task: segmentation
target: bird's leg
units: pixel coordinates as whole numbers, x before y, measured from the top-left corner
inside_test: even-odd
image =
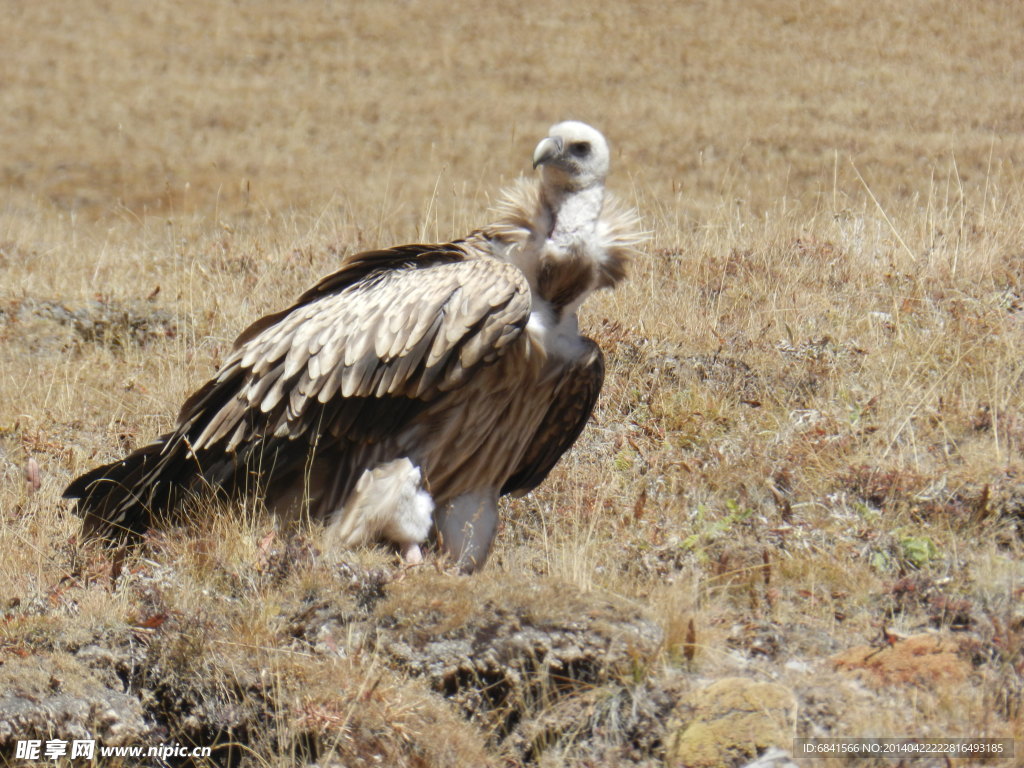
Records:
[[[488,556],[497,529],[498,517],[496,492],[484,491],[465,493],[435,512],[439,543],[444,551],[451,555],[462,571],[469,573],[482,567]]]

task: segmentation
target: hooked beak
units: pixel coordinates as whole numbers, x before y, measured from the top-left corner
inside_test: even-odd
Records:
[[[543,164],[549,162],[561,154],[564,146],[564,140],[560,137],[546,137],[540,141],[535,150],[533,157],[533,165],[534,169]]]

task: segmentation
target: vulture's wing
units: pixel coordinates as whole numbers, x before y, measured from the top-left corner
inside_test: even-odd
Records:
[[[558,391],[516,471],[506,482],[501,491],[502,494],[522,495],[534,489],[544,481],[559,459],[576,441],[589,419],[597,400],[604,379],[604,361],[600,348],[593,340],[583,337],[588,350],[566,368]]]
[[[241,334],[230,357],[214,377],[184,402],[175,430],[120,461],[99,467],[74,481],[65,491],[65,498],[77,498],[86,534],[111,537],[144,532],[153,514],[170,512],[182,496],[200,488],[220,488],[230,492],[247,489],[255,471],[265,482],[285,484],[307,465],[314,451],[333,450],[350,472],[357,471],[360,452],[393,434],[442,393],[467,383],[476,369],[499,358],[520,335],[530,316],[529,285],[519,269],[487,256],[472,242],[436,246],[416,245],[359,254],[307,292],[289,309],[260,319]],[[343,496],[353,477],[343,476],[330,488],[330,501]]]
[[[495,361],[523,331],[530,314],[529,286],[520,270],[508,263],[473,255],[469,245],[452,244],[444,246],[409,246],[357,255],[342,269],[321,281],[288,310],[259,320],[240,335],[235,350],[216,377],[186,401],[179,416],[179,430],[189,431],[192,452],[223,446],[229,453],[248,440],[272,437],[292,439],[330,427],[336,434],[357,415],[346,418],[346,402],[354,409],[363,409],[369,400],[387,400],[400,411],[400,401],[427,401],[466,382],[479,366]]]

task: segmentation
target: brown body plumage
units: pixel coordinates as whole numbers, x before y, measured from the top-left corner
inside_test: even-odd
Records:
[[[469,568],[480,566],[488,553],[496,525],[496,504],[499,494],[530,491],[543,480],[585,426],[601,385],[604,364],[598,346],[575,331],[575,309],[591,290],[616,284],[640,239],[634,213],[607,201],[602,187],[608,152],[599,133],[577,122],[554,126],[551,141],[567,154],[573,141],[591,146],[600,168],[585,190],[597,202],[559,218],[577,200],[562,182],[575,180],[572,165],[542,141],[534,160],[545,166],[540,185],[519,183],[502,200],[495,223],[444,245],[412,245],[358,254],[299,298],[292,307],[259,320],[242,333],[217,375],[184,402],[175,430],[120,461],[95,469],[72,482],[64,496],[77,499],[87,535],[111,538],[143,532],[155,514],[172,514],[186,497],[214,488],[232,494],[256,492],[275,510],[300,509],[328,523],[335,540],[346,546],[381,538],[399,543],[413,558],[435,522],[443,546]]]

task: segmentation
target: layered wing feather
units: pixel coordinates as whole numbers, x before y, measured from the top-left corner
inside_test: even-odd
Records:
[[[340,410],[365,407],[367,399],[402,399],[426,401],[463,384],[478,366],[495,361],[521,333],[530,313],[529,288],[520,271],[510,265],[485,257],[474,257],[466,244],[429,248],[413,246],[361,256],[305,294],[296,305],[269,321],[259,321],[240,335],[234,351],[215,379],[186,402],[179,417],[179,427],[205,422],[191,443],[196,452],[224,443],[229,452],[253,437],[296,437],[322,425],[326,404],[334,427],[351,422]],[[364,272],[366,260],[376,268]],[[225,402],[225,388],[234,394]]]

